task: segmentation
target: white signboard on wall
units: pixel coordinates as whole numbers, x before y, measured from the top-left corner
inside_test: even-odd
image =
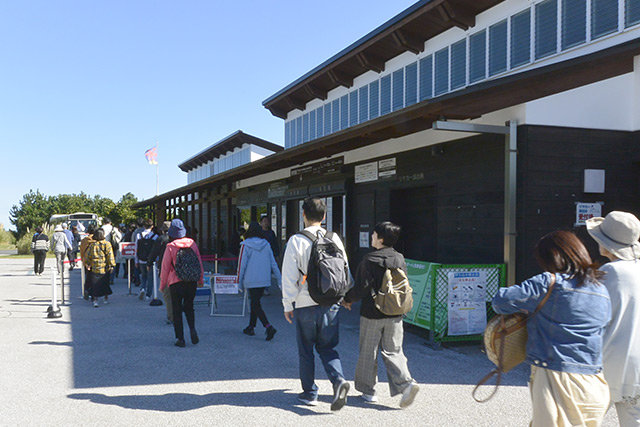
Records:
[[[378,179],[378,162],[374,162],[355,166],[355,183],[361,183],[375,181]]]
[[[362,248],[369,248],[370,244],[369,243],[369,232],[362,232],[362,230],[359,234],[359,247]]]
[[[575,226],[582,226],[586,225],[586,221],[594,217],[602,217],[602,205],[600,202],[592,203],[588,203],[576,202],[576,219]]]

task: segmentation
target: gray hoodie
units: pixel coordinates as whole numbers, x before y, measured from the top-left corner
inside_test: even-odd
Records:
[[[267,287],[271,285],[271,273],[277,278],[279,285],[281,282],[281,274],[279,270],[269,243],[267,240],[257,237],[253,237],[246,240],[241,243],[239,274],[239,287],[252,288]]]

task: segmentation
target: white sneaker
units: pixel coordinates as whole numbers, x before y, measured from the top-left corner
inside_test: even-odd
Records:
[[[375,395],[371,395],[362,393],[361,397],[365,402],[370,403],[374,403],[378,402],[378,397]]]
[[[413,382],[402,392],[402,395],[399,406],[402,408],[406,408],[412,404],[416,396],[419,391],[419,387],[417,383]]]
[[[110,304],[110,300],[106,299],[104,299],[103,304],[104,305]]]
[[[139,300],[143,300],[146,294],[146,293],[145,289],[141,289],[139,293],[139,297],[138,295]]]
[[[149,296],[145,296],[144,299],[145,302],[147,302],[151,301],[151,298]]]
[[[96,300],[94,300],[93,305],[96,309],[97,308],[99,307],[98,301]]]

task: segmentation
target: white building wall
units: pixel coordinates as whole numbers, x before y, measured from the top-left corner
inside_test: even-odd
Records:
[[[331,102],[359,89],[416,61],[433,54],[439,50],[478,32],[482,31],[499,22],[529,8],[535,9],[535,5],[543,0],[512,0],[503,2],[488,10],[476,16],[476,25],[466,31],[456,27],[449,30],[425,42],[425,51],[417,55],[406,52],[386,62],[385,71],[379,74],[372,71],[367,72],[355,78],[353,87],[349,88],[340,86],[330,91],[325,101],[315,99],[307,103],[303,111],[295,109],[289,112],[284,122],[288,122]],[[621,30],[600,38],[554,54],[541,59],[532,58],[532,62],[479,81],[483,82],[549,65],[593,53],[632,40],[640,38],[640,25],[635,25],[626,29],[621,23]],[[623,119],[617,118],[614,128],[628,129],[634,126],[628,125],[629,118]],[[582,98],[582,95],[570,94],[566,97],[560,97],[553,100],[559,105],[568,102],[570,97]],[[467,42],[467,73],[469,72],[468,63],[468,51],[469,47]],[[614,81],[613,85],[623,83]],[[623,126],[621,120],[627,124]]]

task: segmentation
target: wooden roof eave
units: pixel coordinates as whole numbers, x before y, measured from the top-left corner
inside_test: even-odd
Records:
[[[496,111],[634,71],[634,56],[640,55],[640,38],[599,52],[478,84],[431,100],[427,100],[406,108],[299,146],[294,147],[242,166],[138,203],[134,207],[138,208],[214,185],[221,185],[256,175],[273,171],[370,145],[391,138],[396,138],[430,128],[433,121],[441,118],[465,120]]]

